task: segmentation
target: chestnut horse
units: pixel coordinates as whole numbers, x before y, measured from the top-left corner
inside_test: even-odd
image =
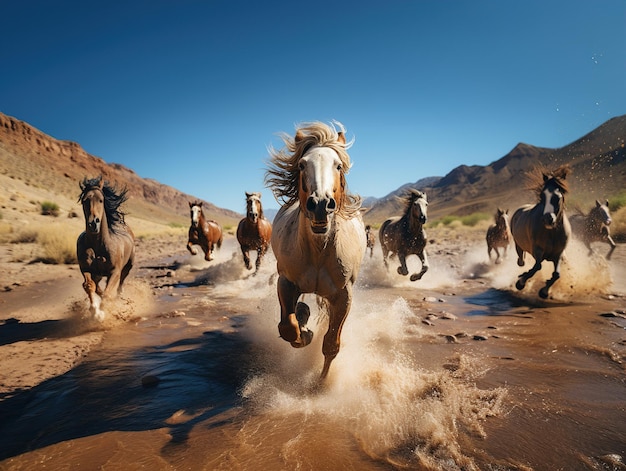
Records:
[[[573,234],[585,244],[589,251],[589,255],[592,255],[591,243],[598,241],[605,242],[609,244],[611,248],[607,254],[605,259],[610,260],[612,254],[615,249],[616,245],[610,235],[610,231],[609,227],[612,221],[610,214],[608,200],[604,205],[597,199],[595,206],[587,215],[581,212],[570,216],[570,221],[572,228]]]
[[[209,261],[213,260],[213,252],[215,248],[220,248],[223,240],[222,228],[215,220],[207,220],[204,215],[202,207],[202,202],[189,202],[191,223],[189,230],[187,248],[192,255],[196,255],[197,251],[193,248],[193,244],[200,245],[205,254],[205,260]]]
[[[548,297],[550,287],[560,278],[560,264],[561,258],[570,237],[571,229],[569,221],[565,213],[565,195],[569,189],[565,180],[570,170],[569,165],[563,165],[551,172],[538,169],[531,175],[539,201],[536,205],[528,204],[516,210],[511,219],[511,230],[518,256],[518,266],[524,266],[524,253],[529,252],[536,261],[530,270],[520,275],[516,284],[517,290],[522,290],[528,280],[540,269],[543,259],[554,263],[554,270],[552,276],[539,292],[539,296],[544,299]]]
[[[487,231],[486,238],[489,259],[491,260],[491,251],[494,250],[496,255],[495,263],[497,264],[501,263],[501,258],[499,248],[503,248],[503,256],[506,256],[512,237],[510,231],[508,209],[504,210],[498,208],[494,216],[495,224],[490,226]]]
[[[312,341],[313,333],[306,326],[309,316],[309,307],[298,299],[305,293],[316,293],[320,305],[327,311],[329,324],[323,342],[324,363],[319,380],[326,378],[332,361],[339,352],[342,327],[351,307],[353,286],[357,278],[366,247],[365,231],[360,212],[361,198],[348,192],[346,175],[351,166],[350,158],[347,152],[353,141],[346,142],[344,126],[337,122],[327,125],[321,122],[305,123],[298,128],[293,139],[286,135],[282,135],[285,146],[280,152],[270,148],[271,158],[265,180],[279,200],[285,202],[274,219],[274,230],[271,243],[277,261],[278,279],[277,287],[281,316],[278,328],[280,336],[294,347],[304,347]]]
[[[245,265],[248,270],[252,269],[250,258],[248,252],[251,250],[256,250],[257,256],[255,263],[255,275],[258,271],[263,257],[269,246],[272,233],[272,225],[264,216],[261,201],[261,193],[257,192],[252,193],[246,192],[246,217],[239,222],[236,235],[241,248]]]
[[[103,299],[114,298],[122,291],[123,284],[133,265],[135,253],[134,236],[130,228],[125,224],[124,213],[118,209],[127,199],[127,189],[118,192],[100,177],[92,179],[85,179],[80,183],[81,193],[78,200],[82,205],[85,219],[85,231],[80,234],[77,240],[77,257],[80,269],[84,278],[83,287],[89,298],[90,304],[90,311],[97,320],[103,321],[105,314],[100,308]],[[99,286],[100,280],[107,277],[105,290]]]
[[[423,225],[427,220],[427,208],[428,204],[426,194],[416,189],[409,189],[404,196],[405,210],[402,216],[387,219],[381,226],[379,230],[379,238],[382,250],[384,265],[388,268],[387,256],[397,255],[400,265],[397,270],[398,274],[405,276],[409,273],[406,262],[406,256],[413,254],[418,256],[422,264],[421,272],[410,275],[410,281],[420,280],[429,268],[427,256],[425,251],[426,241],[426,235]]]

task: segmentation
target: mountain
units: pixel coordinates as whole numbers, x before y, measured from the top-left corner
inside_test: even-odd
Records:
[[[141,178],[132,170],[120,164],[106,162],[102,159],[87,153],[78,143],[55,139],[30,125],[15,118],[0,113],[0,174],[22,181],[31,186],[50,189],[53,193],[64,195],[76,201],[80,192],[79,183],[86,177],[90,178],[100,175],[112,183],[127,187],[129,196],[126,206],[128,213],[150,220],[187,224],[189,211],[188,202],[200,199],[151,179]],[[219,208],[207,201],[203,201],[203,207],[208,218],[215,219],[225,226],[237,224],[242,215],[230,210]]]
[[[366,224],[381,224],[387,217],[401,214],[402,208],[395,197],[409,187],[427,192],[429,203],[429,218],[436,219],[449,214],[461,216],[478,212],[493,213],[497,207],[515,209],[523,204],[535,202],[535,196],[526,188],[525,173],[538,165],[553,168],[566,163],[572,165],[572,172],[568,178],[570,189],[567,205],[589,209],[595,199],[606,199],[626,189],[626,115],[611,119],[571,144],[555,149],[538,147],[523,143],[518,144],[502,158],[485,166],[475,165],[462,165],[455,168],[442,178],[422,179],[413,184],[404,185],[387,196],[371,203],[365,217]]]

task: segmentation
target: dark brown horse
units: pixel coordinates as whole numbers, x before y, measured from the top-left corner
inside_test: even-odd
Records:
[[[528,204],[516,210],[511,219],[511,230],[515,243],[519,266],[524,266],[524,253],[529,252],[536,261],[530,270],[520,275],[516,284],[517,290],[522,290],[528,280],[540,269],[543,259],[554,263],[554,270],[552,276],[539,292],[539,296],[544,299],[548,297],[550,287],[560,278],[560,263],[562,254],[566,247],[570,237],[571,229],[569,221],[565,213],[565,195],[568,189],[565,179],[571,169],[568,165],[563,165],[550,172],[538,169],[531,176],[535,184],[535,188],[539,201],[536,205]]]
[[[265,178],[277,198],[285,202],[276,215],[271,243],[276,260],[279,277],[277,285],[281,316],[278,328],[280,336],[294,347],[299,348],[310,344],[314,333],[306,326],[309,316],[309,306],[298,299],[305,293],[316,293],[319,303],[328,314],[328,329],[324,337],[322,348],[324,362],[320,379],[327,377],[331,363],[339,352],[342,327],[351,307],[353,287],[358,275],[366,247],[365,232],[360,212],[361,198],[347,191],[346,175],[351,165],[347,150],[352,142],[346,142],[343,125],[336,122],[330,125],[314,121],[298,128],[294,137],[283,135],[285,149],[272,152],[272,158]]]
[[[494,250],[496,255],[495,263],[497,264],[501,263],[501,258],[499,248],[503,248],[503,256],[506,256],[512,238],[511,236],[509,222],[508,209],[504,210],[498,208],[494,216],[495,224],[490,226],[487,231],[486,238],[489,259],[491,259],[491,251]]]
[[[106,314],[100,308],[102,299],[114,298],[121,292],[123,284],[133,265],[135,252],[133,232],[124,222],[124,214],[119,208],[127,199],[127,189],[118,192],[100,177],[92,179],[85,179],[80,183],[81,193],[78,200],[82,205],[86,224],[85,231],[80,234],[77,240],[77,259],[84,278],[83,287],[89,298],[91,314],[101,322]],[[106,277],[106,286],[103,291],[99,284]]]
[[[381,226],[379,230],[379,237],[385,265],[388,269],[387,255],[397,255],[400,265],[397,270],[398,274],[405,276],[409,273],[406,263],[406,256],[413,254],[418,256],[422,264],[422,268],[420,272],[411,275],[410,280],[415,281],[421,279],[429,267],[425,250],[426,242],[426,234],[423,226],[427,220],[427,197],[425,193],[414,189],[409,189],[404,198],[405,210],[402,216],[387,219]]]
[[[220,249],[223,239],[222,228],[215,220],[207,220],[204,215],[202,207],[202,202],[189,202],[191,223],[189,230],[187,248],[193,256],[198,252],[193,248],[193,245],[200,245],[205,254],[205,260],[209,261],[213,260],[213,252],[216,247]]]
[[[245,265],[248,270],[252,269],[251,261],[249,255],[249,250],[256,250],[257,254],[255,265],[255,275],[258,271],[263,257],[269,246],[272,233],[272,225],[264,216],[261,201],[261,193],[256,192],[252,193],[246,192],[246,217],[239,222],[236,235],[241,248]]]
[[[608,243],[611,247],[605,258],[609,261],[616,245],[610,235],[610,231],[609,227],[612,221],[610,214],[608,200],[604,205],[596,199],[596,206],[586,215],[581,212],[570,216],[570,221],[572,228],[573,234],[585,244],[589,251],[589,255],[592,255],[591,243],[598,241]]]
[[[366,234],[367,248],[370,252],[370,259],[373,255],[373,251],[375,243],[376,237],[370,225],[366,225],[365,230]]]

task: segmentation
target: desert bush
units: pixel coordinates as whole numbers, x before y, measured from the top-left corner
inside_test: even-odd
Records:
[[[471,227],[475,226],[482,221],[486,221],[491,220],[492,216],[486,213],[478,212],[465,216],[447,215],[429,224],[430,227],[436,227],[439,225],[447,226],[454,225],[454,226],[461,225]]]
[[[55,216],[55,217],[59,215],[59,205],[53,202],[45,201],[41,203],[41,214],[44,215],[50,215]]]
[[[63,226],[50,227],[45,231],[40,231],[37,237],[37,242],[41,245],[43,252],[42,261],[54,264],[70,264],[77,263],[76,250],[76,231],[71,228]]]
[[[11,243],[19,244],[26,243],[33,243],[37,242],[38,234],[40,229],[33,227],[26,227],[19,230],[11,239]]]

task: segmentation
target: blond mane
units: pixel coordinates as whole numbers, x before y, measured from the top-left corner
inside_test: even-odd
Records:
[[[300,169],[298,163],[308,150],[315,146],[326,147],[330,148],[336,152],[342,164],[341,178],[342,200],[338,202],[338,214],[348,218],[358,212],[361,206],[361,196],[349,194],[345,177],[352,165],[347,150],[353,145],[353,140],[344,143],[339,136],[345,133],[345,128],[341,123],[334,121],[330,125],[320,122],[303,123],[297,128],[294,138],[285,133],[279,134],[285,145],[280,151],[270,147],[269,151],[271,159],[268,163],[268,170],[266,171],[265,182],[272,191],[277,200],[282,201],[285,205],[290,206],[298,201]]]

